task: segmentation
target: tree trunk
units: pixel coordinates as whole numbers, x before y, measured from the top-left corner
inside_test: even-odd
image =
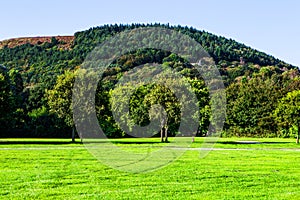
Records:
[[[168,129],[169,128],[165,127],[165,142],[168,142]]]
[[[296,143],[299,144],[299,140],[300,132],[300,125],[298,125],[298,131],[297,136]]]
[[[75,140],[75,126],[73,126],[72,129],[72,141],[74,144]]]
[[[161,128],[161,142],[164,142],[164,138],[163,140],[164,134],[164,128]]]
[[[200,136],[198,135],[203,136],[201,132],[200,126],[198,126],[196,134],[196,135]]]

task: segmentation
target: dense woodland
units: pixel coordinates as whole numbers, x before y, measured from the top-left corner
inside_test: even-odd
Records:
[[[13,47],[4,46],[0,51],[0,137],[70,137],[74,125],[72,115],[71,103],[72,99],[72,89],[77,72],[87,55],[100,43],[112,36],[123,31],[141,27],[161,27],[176,30],[191,37],[201,44],[214,60],[222,76],[226,88],[227,102],[227,116],[222,136],[281,137],[295,137],[300,123],[300,92],[300,80],[299,69],[267,54],[253,49],[241,43],[189,27],[173,26],[157,24],[133,24],[131,25],[106,25],[75,33],[75,38],[69,48],[60,48],[62,42],[53,37],[50,42],[35,44],[24,44]],[[172,68],[185,77],[190,84],[197,97],[200,114],[197,136],[206,136],[211,113],[209,94],[204,81],[190,63],[173,53],[155,49],[143,49],[122,56],[114,61],[104,73],[103,80],[99,83],[96,96],[96,109],[100,124],[108,137],[127,137],[126,133],[119,128],[113,118],[111,100],[115,85],[125,72],[139,65],[149,63],[158,63]],[[139,88],[130,99],[130,110],[134,123],[142,126],[148,124],[150,119],[148,111],[152,104],[160,103],[167,110],[169,135],[175,135],[180,121],[180,107],[174,96],[167,88],[158,87],[150,84]]]

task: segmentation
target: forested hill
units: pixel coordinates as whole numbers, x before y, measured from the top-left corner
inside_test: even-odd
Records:
[[[223,72],[222,74],[230,78],[230,82],[234,79],[245,74],[251,74],[256,71],[261,66],[274,66],[278,72],[293,68],[293,66],[265,53],[258,51],[236,41],[215,35],[204,31],[200,31],[193,28],[186,27],[155,24],[148,25],[140,24],[135,24],[131,25],[106,25],[93,28],[88,30],[75,33],[75,37],[69,36],[25,38],[15,39],[0,42],[0,63],[10,69],[16,69],[22,74],[25,84],[34,84],[38,82],[44,82],[40,76],[47,75],[53,75],[61,72],[66,69],[72,69],[82,63],[86,56],[95,46],[109,37],[122,31],[142,27],[160,27],[174,29],[188,35],[198,41],[213,58],[215,62]],[[240,68],[241,59],[245,62],[247,67]]]
[[[57,81],[58,75],[64,74],[66,70],[74,70],[79,67],[89,52],[93,51],[94,47],[108,38],[122,31],[142,27],[161,27],[176,30],[193,38],[201,44],[214,60],[221,73],[226,87],[230,88],[244,80],[250,81],[256,77],[261,75],[270,77],[274,75],[278,76],[280,80],[286,77],[293,79],[298,76],[298,68],[265,53],[258,51],[238,42],[203,31],[196,30],[195,28],[178,26],[173,26],[158,24],[133,24],[131,25],[106,25],[75,33],[74,36],[66,36],[27,38],[14,39],[0,42],[0,59],[2,79],[6,84],[1,84],[1,90],[8,90],[7,84],[9,85],[13,98],[3,97],[10,99],[9,105],[0,108],[1,116],[0,120],[1,127],[5,127],[3,132],[26,132],[32,134],[40,135],[51,133],[53,137],[70,128],[63,119],[57,118],[56,114],[49,112],[48,98],[45,93],[54,87]],[[112,80],[116,80],[117,74],[139,64],[145,63],[144,55],[148,55],[147,62],[168,63],[172,66],[176,66],[188,76],[192,74],[188,63],[175,64],[178,60],[183,61],[168,52],[145,50],[146,51],[136,52],[133,60],[125,56],[121,57],[117,62],[116,65],[122,66],[120,71],[118,67],[112,68],[113,71],[107,75]],[[278,98],[285,94],[288,90],[281,94]]]

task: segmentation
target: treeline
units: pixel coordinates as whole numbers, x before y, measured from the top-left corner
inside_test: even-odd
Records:
[[[12,48],[5,47],[0,50],[0,61],[2,65],[0,70],[1,91],[0,96],[1,105],[0,110],[0,137],[70,137],[73,126],[72,115],[70,108],[71,94],[70,89],[73,83],[76,72],[88,54],[101,42],[114,35],[123,31],[141,27],[161,27],[176,30],[193,38],[202,45],[214,60],[221,74],[226,87],[227,97],[227,118],[224,129],[223,136],[251,136],[290,137],[294,135],[297,130],[297,122],[291,121],[290,114],[279,110],[284,100],[290,96],[292,92],[299,90],[299,72],[297,68],[264,53],[253,49],[233,40],[218,36],[202,31],[187,27],[156,24],[134,24],[130,25],[106,25],[75,33],[75,39],[70,49],[59,48],[60,42],[53,37],[51,42],[38,45],[26,44]],[[110,137],[122,137],[127,136],[116,124],[112,116],[110,101],[112,91],[122,74],[136,66],[147,63],[159,63],[174,69],[183,76],[187,77],[187,81],[192,85],[201,106],[200,111],[202,117],[199,121],[198,135],[203,136],[207,131],[210,117],[209,96],[203,80],[194,67],[184,59],[170,52],[152,49],[143,49],[120,57],[105,71],[103,82],[98,86],[97,99],[100,104],[96,105],[100,123]],[[134,121],[138,124],[146,124],[150,120],[145,110],[149,109],[149,100],[146,107],[142,109],[143,116],[141,121]],[[170,123],[170,134],[175,133],[178,126],[178,119],[172,119]],[[154,86],[149,86],[134,93],[140,98]],[[179,111],[175,108],[170,109],[170,114],[175,110]],[[133,115],[138,111],[131,110]],[[298,98],[290,98],[293,102]],[[168,116],[175,117],[178,113]],[[169,100],[174,101],[169,95]],[[158,93],[163,89],[157,89]],[[158,97],[155,101],[160,101]]]

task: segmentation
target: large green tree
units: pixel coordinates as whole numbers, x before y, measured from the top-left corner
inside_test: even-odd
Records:
[[[138,81],[128,82],[123,85],[119,85],[110,92],[113,112],[117,118],[120,126],[125,127],[126,131],[131,132],[133,128],[137,125],[142,127],[148,125],[151,121],[155,121],[160,124],[161,129],[160,133],[161,137],[161,141],[168,140],[168,133],[174,136],[178,131],[180,123],[190,123],[186,120],[192,119],[183,115],[183,110],[187,113],[196,115],[191,117],[199,123],[198,135],[204,136],[208,129],[210,116],[209,93],[205,85],[203,80],[187,78],[177,79],[171,78],[167,78],[162,75],[162,77],[153,77],[153,79],[157,79],[155,83],[145,83],[143,78],[137,79],[132,79]],[[189,107],[193,102],[194,99],[196,102],[195,108],[198,105],[200,117],[194,113],[193,106]],[[152,135],[155,134],[156,128],[150,127],[155,129],[152,134],[152,130],[148,130]],[[140,137],[149,133],[138,133]],[[193,100],[190,94],[194,93],[194,98]],[[181,133],[184,134],[191,134],[191,132],[187,133]],[[183,88],[186,88],[185,92],[183,92]],[[175,93],[180,94],[178,97]],[[128,94],[132,94],[129,98]],[[144,70],[143,72],[147,74]]]
[[[296,127],[297,131],[297,138],[296,142],[299,143],[300,131],[300,90],[297,90],[290,92],[284,97],[280,100],[274,112],[274,115],[279,127],[283,128],[288,127],[292,127],[292,126]]]
[[[58,76],[57,79],[56,84],[52,90],[48,90],[46,91],[48,100],[48,104],[50,108],[50,112],[55,114],[60,118],[64,120],[66,124],[70,127],[72,127],[72,140],[74,143],[75,139],[75,129],[73,120],[72,103],[72,92],[76,74],[72,71],[66,70],[63,74]]]
[[[272,135],[275,136],[277,130],[276,129],[274,118],[272,114],[273,111],[276,107],[278,99],[282,97],[283,88],[278,80],[278,76],[275,75],[271,77],[265,77],[261,75],[257,75],[256,77],[249,79],[246,78],[240,82],[234,83],[230,85],[227,89],[227,119],[225,128],[228,134],[232,135],[234,134],[238,136],[268,136]]]

